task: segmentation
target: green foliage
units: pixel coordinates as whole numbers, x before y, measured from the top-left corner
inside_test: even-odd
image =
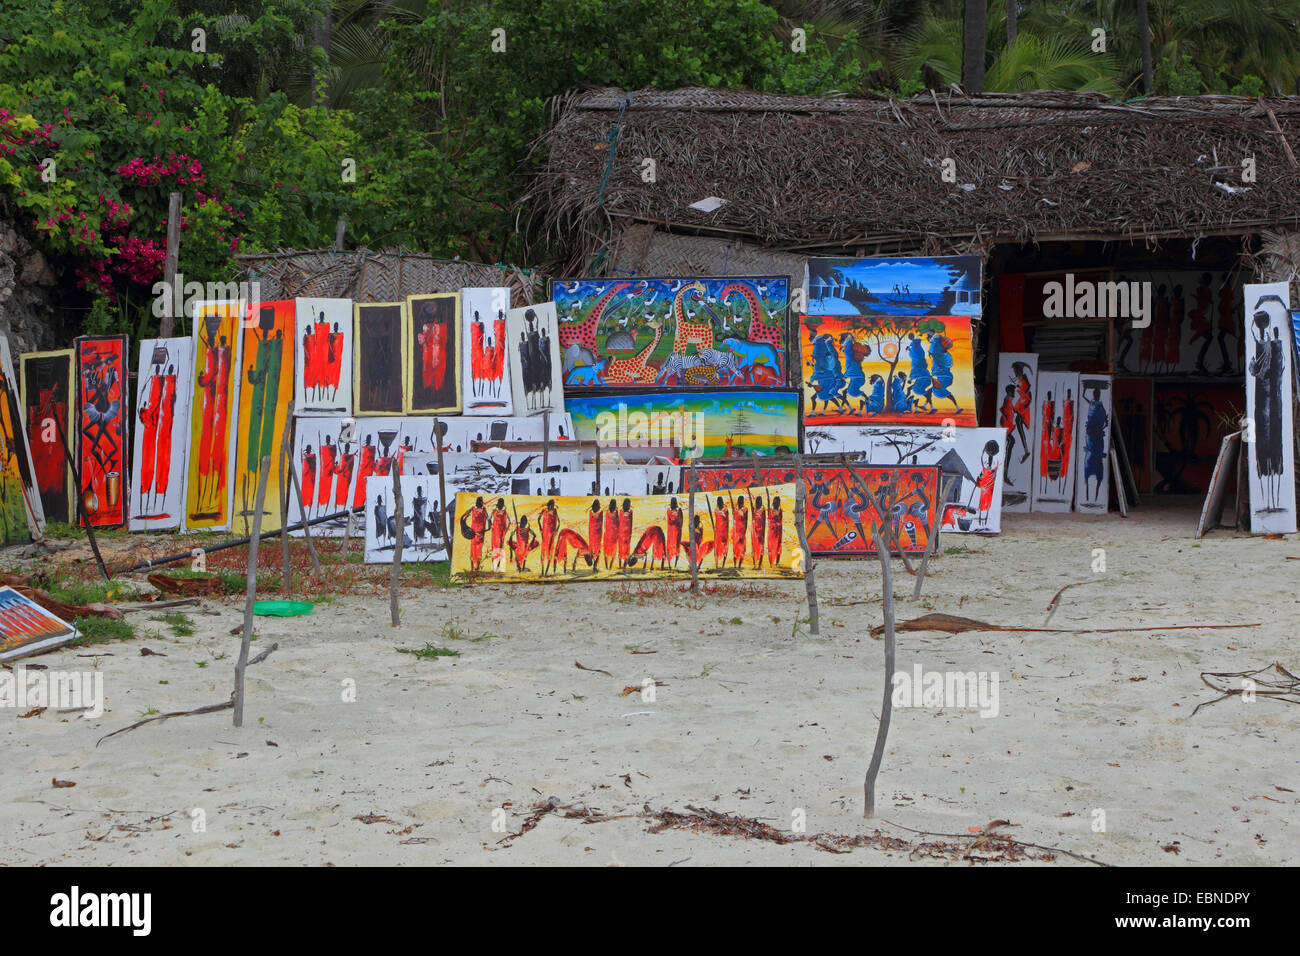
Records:
[[[1193,66],[1184,61],[1176,53],[1173,57],[1162,57],[1155,68],[1155,87],[1157,92],[1163,95],[1182,96],[1191,96],[1202,92],[1203,84],[1200,72]]]
[[[398,652],[411,655],[421,660],[435,660],[441,657],[460,657],[460,652],[452,649],[435,647],[427,641],[423,648],[395,648]]]
[[[187,614],[177,612],[157,616],[152,619],[167,624],[172,634],[178,637],[192,636],[195,632],[195,627],[193,621]]]
[[[134,628],[125,620],[96,616],[77,619],[73,624],[80,634],[70,643],[74,646],[84,646],[114,641],[129,640],[136,636]]]

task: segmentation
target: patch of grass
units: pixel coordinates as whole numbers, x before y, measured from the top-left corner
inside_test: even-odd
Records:
[[[444,657],[457,657],[461,656],[459,651],[447,648],[434,647],[431,642],[426,642],[423,648],[416,649],[412,648],[394,648],[397,652],[411,655],[422,660],[429,660]]]
[[[740,625],[743,623],[741,618],[737,617],[733,617],[727,622],[733,625]]]
[[[187,566],[162,569],[162,573],[181,578],[214,578],[220,579],[224,593],[231,595],[245,594],[247,586],[247,572],[210,567],[207,571],[199,571]],[[283,579],[278,575],[267,573],[259,573],[257,580],[258,593],[278,590]]]
[[[959,545],[945,548],[943,553],[946,555],[961,554],[978,554],[983,553],[983,549],[974,549],[966,545]]]
[[[421,563],[417,566],[427,573],[427,582],[439,587],[458,587],[459,583],[451,579],[451,562],[427,562]]]
[[[105,581],[97,579],[77,581],[52,580],[47,590],[54,598],[64,603],[80,605],[94,603],[102,603],[135,597],[139,593],[133,584],[115,580]]]
[[[140,712],[139,716],[143,718],[152,716],[161,712],[155,707],[150,707],[145,710]]]
[[[501,637],[486,631],[476,637],[470,637],[467,633],[450,622],[446,622],[442,628],[440,634],[445,640],[462,641],[478,643]]]
[[[187,615],[183,613],[170,613],[154,617],[151,619],[167,624],[174,636],[180,637],[191,636],[196,632],[193,620]]]
[[[77,619],[74,623],[79,632],[78,637],[71,642],[72,646],[85,646],[113,641],[130,640],[136,636],[134,628],[127,621],[98,616],[91,616]]]

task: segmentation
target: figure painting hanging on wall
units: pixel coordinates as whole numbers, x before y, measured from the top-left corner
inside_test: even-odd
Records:
[[[294,301],[296,317],[295,334],[295,414],[345,414],[350,411],[352,402],[353,322],[353,307],[351,299],[333,298],[299,298]]]
[[[127,336],[81,337],[75,341],[78,376],[78,396],[79,402],[77,459],[81,481],[80,496],[89,522],[96,527],[115,527],[127,522],[127,507],[124,480],[128,433],[125,396]]]
[[[464,326],[462,368],[465,375],[463,390],[464,415],[512,415],[511,363],[507,359],[509,344],[506,314],[510,301],[510,290],[504,287],[494,288],[467,288],[461,290],[461,313]]]
[[[241,325],[245,306],[239,301],[200,302],[196,308],[194,325],[195,359],[194,389],[191,407],[184,528],[191,530],[228,530],[231,523],[232,480],[234,463],[231,452],[233,422],[238,409],[240,382],[238,370]]]
[[[455,413],[461,411],[460,366],[460,295],[456,293],[413,296],[408,298],[405,339],[407,398],[405,410],[409,413]]]
[[[26,417],[28,442],[37,487],[46,520],[73,523],[76,519],[74,508],[75,487],[64,446],[66,440],[70,446],[74,441],[73,412],[75,408],[75,352],[71,349],[55,352],[28,353],[21,356],[21,379],[22,405]]]
[[[173,529],[180,527],[183,507],[185,468],[189,446],[191,379],[193,372],[193,343],[189,338],[143,339],[140,346],[136,391],[134,445],[129,531]]]

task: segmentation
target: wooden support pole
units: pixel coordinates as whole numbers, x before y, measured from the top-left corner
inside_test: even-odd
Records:
[[[549,471],[549,448],[550,440],[549,417],[550,415],[549,410],[543,412],[543,425],[544,429],[543,442],[543,474]]]
[[[695,540],[695,512],[694,505],[695,483],[695,458],[691,455],[688,466],[688,489],[687,493],[688,503],[688,526],[687,533],[689,546],[688,553],[691,565],[691,590],[693,594],[698,594],[698,569],[697,550]]]
[[[282,589],[287,597],[291,587],[290,546],[288,528],[289,492],[288,473],[291,469],[290,451],[289,444],[290,428],[286,426],[280,449],[280,473],[279,478],[282,563]],[[286,422],[291,422],[295,403],[290,400]]]
[[[595,455],[595,496],[601,496],[603,489],[601,483],[601,450],[597,443]]]
[[[404,518],[404,505],[401,487],[401,477],[397,457],[395,456],[391,466],[391,474],[393,479],[394,501],[394,508],[396,520],[396,529],[393,560],[390,575],[391,621],[393,627],[399,627],[399,583],[405,527]]]
[[[337,252],[344,252],[344,239],[347,223],[347,217],[341,217],[337,220],[334,250]]]
[[[436,450],[439,486],[440,516],[439,524],[444,536],[444,545],[447,550],[448,557],[450,561],[452,539],[451,538],[452,529],[449,523],[451,519],[451,509],[446,500],[446,488],[442,441],[442,434],[439,427],[439,419],[435,416],[433,423],[434,434],[437,440],[437,446]]]
[[[819,635],[819,614],[813,561],[805,529],[805,485],[801,453],[794,456],[795,476],[795,522],[800,544],[804,557],[805,585],[809,609],[810,634]]]
[[[182,193],[172,191],[169,196],[169,208],[167,224],[166,250],[164,264],[164,281],[168,303],[160,322],[160,337],[167,338],[173,335],[175,317],[174,313],[175,303],[180,302],[180,296],[175,287],[177,278],[182,206]]]
[[[260,462],[257,495],[250,541],[244,618],[240,652],[235,668],[234,713],[234,727],[242,727],[245,693],[245,676],[253,628],[253,608],[256,596],[258,555],[263,510],[270,458],[264,455]]]
[[[939,537],[939,530],[942,524],[948,496],[958,477],[951,475],[941,479],[939,508],[936,513],[935,526],[930,532],[916,578],[913,594],[913,600],[919,600],[920,598],[930,556],[936,550]]]
[[[873,818],[875,809],[875,787],[887,740],[892,708],[892,696],[896,651],[892,566],[887,540],[877,524],[874,535],[877,555],[881,566],[882,598],[882,611],[884,618],[885,669],[883,699],[879,725],[872,756],[864,780],[864,818]],[[870,516],[874,526],[876,517]]]

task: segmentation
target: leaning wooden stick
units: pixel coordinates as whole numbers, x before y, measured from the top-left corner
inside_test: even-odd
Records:
[[[878,525],[873,520],[873,527],[879,527],[880,531],[875,533],[883,533],[891,552],[897,552],[909,574],[915,575],[916,571],[911,566],[892,527],[892,522],[887,518],[892,514],[896,500],[896,472],[891,477],[885,493],[884,507],[881,511],[881,520]],[[870,504],[875,507],[876,500],[871,494],[864,481],[853,466],[849,465],[845,456],[840,456],[846,471]]]
[[[814,572],[814,565],[805,529],[805,484],[801,454],[794,455],[795,478],[795,521],[800,547],[803,552],[806,591],[809,608],[810,634],[819,635],[819,614]]]
[[[688,491],[686,492],[688,500],[688,526],[687,530],[688,550],[691,567],[691,590],[693,594],[698,593],[698,570],[697,553],[694,530],[695,520],[694,498],[695,488],[695,459],[693,455],[689,458],[688,471]]]
[[[455,521],[452,515],[452,508],[446,500],[446,494],[445,471],[443,458],[442,435],[439,426],[438,418],[434,417],[434,434],[437,438],[437,461],[439,488],[440,514],[439,526],[442,533],[449,560],[451,553],[453,528],[450,523]]]
[[[891,718],[893,679],[895,667],[895,630],[892,567],[887,540],[873,514],[869,514],[873,527],[877,555],[881,565],[882,597],[882,611],[884,619],[885,655],[884,691],[879,725],[873,753],[864,781],[864,819],[874,816],[876,779],[882,762]]]
[[[288,517],[289,489],[287,473],[290,469],[290,450],[289,445],[290,429],[287,425],[292,421],[294,402],[290,401],[288,407],[285,430],[283,435],[279,454],[280,460],[280,474],[278,478],[280,498],[280,523],[282,554],[282,585],[284,593],[288,596],[291,586],[290,548],[288,527],[289,523]]]
[[[394,492],[394,507],[396,522],[396,529],[393,560],[390,575],[391,621],[393,627],[399,627],[399,602],[398,593],[405,527],[404,520],[404,506],[401,487],[400,468],[395,456],[391,468]]]
[[[234,712],[234,727],[241,727],[243,722],[245,672],[247,665],[253,626],[253,606],[255,601],[257,580],[258,551],[270,456],[263,456],[259,466],[259,478],[250,544],[243,629],[239,659],[235,667]]]
[[[931,529],[926,548],[923,554],[917,575],[913,593],[913,600],[919,600],[928,565],[928,560],[931,554],[936,550],[939,537],[939,532],[942,525],[948,496],[957,478],[951,475],[945,477],[941,484],[939,503],[933,528]]]
[[[62,423],[57,416],[53,416],[68,466],[72,473],[76,490],[75,501],[75,514],[80,515],[83,527],[87,534],[88,540],[99,569],[105,580],[111,580],[100,552],[90,518],[85,512],[84,493],[79,470],[76,465]]]

